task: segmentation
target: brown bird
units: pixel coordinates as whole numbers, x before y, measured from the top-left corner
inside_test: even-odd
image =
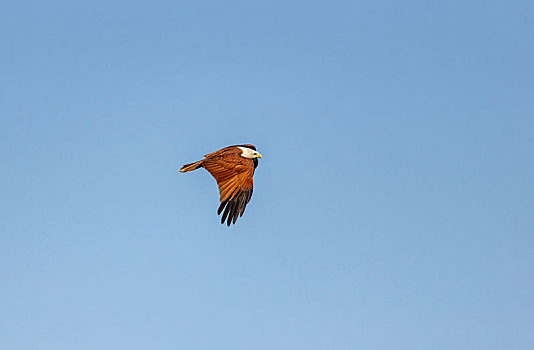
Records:
[[[254,145],[247,144],[241,145],[228,146],[212,153],[205,155],[205,159],[192,163],[183,165],[179,172],[188,172],[203,167],[214,177],[219,187],[220,199],[221,203],[217,212],[219,216],[224,209],[221,221],[223,225],[226,219],[228,226],[235,223],[238,217],[243,215],[246,206],[251,198],[253,190],[253,175],[258,163],[258,158],[262,158],[261,154],[257,152]]]

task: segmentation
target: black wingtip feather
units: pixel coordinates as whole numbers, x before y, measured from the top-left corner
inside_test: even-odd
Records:
[[[229,227],[232,222],[235,223],[234,217],[235,217],[236,208],[238,203],[238,198],[234,198],[232,201],[229,215],[227,220],[227,224]]]
[[[225,221],[227,216],[228,216],[230,210],[231,204],[231,200],[229,204],[228,202],[226,205],[226,207],[222,216],[221,223],[222,224],[224,224]]]
[[[227,199],[226,201],[222,202],[219,207],[217,211],[217,215],[220,215],[226,205],[228,201]]]

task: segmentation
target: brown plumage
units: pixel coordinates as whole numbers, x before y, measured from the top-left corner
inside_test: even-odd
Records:
[[[227,222],[228,226],[235,223],[238,217],[242,216],[253,192],[253,175],[258,163],[257,158],[263,157],[256,150],[255,146],[249,144],[243,145],[228,146],[212,153],[206,154],[204,159],[199,161],[182,166],[179,172],[188,172],[203,167],[216,179],[219,189],[221,203],[218,209],[218,216],[223,212],[221,223]]]

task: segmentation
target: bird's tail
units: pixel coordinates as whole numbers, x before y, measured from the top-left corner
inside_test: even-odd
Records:
[[[184,165],[182,167],[180,170],[181,173],[192,171],[202,167],[202,164],[203,160],[201,160],[196,162]]]

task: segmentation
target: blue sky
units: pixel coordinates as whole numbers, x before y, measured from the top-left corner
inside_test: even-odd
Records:
[[[0,174],[0,349],[534,349],[534,185],[533,145],[534,139],[534,5],[527,1],[341,1],[109,2],[25,1],[0,4],[0,156],[3,165]],[[253,142],[264,156],[256,172],[254,195],[244,216],[231,228],[221,225],[216,214],[218,194],[215,182],[204,170],[179,175],[179,167],[225,145]]]

